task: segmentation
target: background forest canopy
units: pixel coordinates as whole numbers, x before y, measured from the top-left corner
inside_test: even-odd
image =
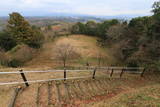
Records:
[[[134,18],[128,22],[126,21],[120,21],[116,19],[111,20],[107,20],[101,23],[97,23],[94,21],[88,21],[87,23],[83,23],[79,22],[73,26],[72,31],[72,33],[77,34],[85,34],[93,36],[97,36],[99,38],[97,42],[101,45],[99,46],[107,47],[111,48],[114,54],[114,55],[121,64],[123,61],[125,65],[130,66],[142,66],[151,67],[153,68],[160,69],[160,18],[160,2],[155,2],[152,7],[153,7],[152,11],[154,15],[150,16],[140,17]]]
[[[150,16],[140,17],[134,18],[129,21],[130,22],[116,19],[108,20],[101,22],[89,21],[85,23],[78,22],[72,26],[69,30],[71,34],[83,34],[98,37],[97,43],[98,43],[100,47],[109,48],[112,52],[117,61],[118,62],[112,65],[138,66],[143,66],[153,68],[159,71],[160,67],[160,11],[160,2],[155,2],[152,7],[153,7],[152,11],[154,15]],[[34,57],[33,55],[37,49],[41,48],[44,42],[45,32],[39,28],[35,26],[31,26],[28,21],[26,21],[24,17],[18,13],[14,12],[8,16],[10,17],[6,26],[4,30],[0,32],[0,61],[1,65],[16,67],[21,65]],[[26,55],[27,52],[30,55]],[[16,54],[20,54],[17,57]]]

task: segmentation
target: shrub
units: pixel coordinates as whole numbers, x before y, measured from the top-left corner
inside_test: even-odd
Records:
[[[13,67],[19,67],[23,65],[23,61],[22,63],[21,61],[16,59],[12,59],[8,64],[8,66]]]
[[[11,49],[16,46],[16,43],[7,32],[0,32],[0,47],[4,49],[6,51],[10,50]]]
[[[9,58],[7,55],[4,51],[0,49],[0,65],[7,66],[8,66]]]
[[[127,61],[127,67],[139,67],[138,62],[135,60],[131,60]]]
[[[9,66],[12,67],[18,67],[24,65],[24,63],[32,59],[35,53],[36,53],[36,49],[30,48],[29,46],[22,44],[23,45],[18,45],[10,51],[9,52],[10,56],[11,54],[11,58],[9,62]]]

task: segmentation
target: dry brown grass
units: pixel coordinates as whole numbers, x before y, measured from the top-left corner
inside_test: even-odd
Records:
[[[4,89],[4,87],[0,87],[0,106],[3,107],[7,107],[9,104],[11,100],[11,96],[13,95],[14,89],[10,89],[9,87],[5,87]]]
[[[112,98],[107,99],[99,102],[96,102],[88,104],[82,105],[82,107],[92,107],[90,106],[95,107],[131,107],[129,106],[138,107],[159,107],[160,105],[160,93],[159,95],[160,85],[158,84],[153,84],[151,85],[147,85],[147,86],[136,89],[130,89],[129,91],[123,92],[116,96]]]
[[[75,47],[77,52],[79,53],[84,57],[96,57],[97,53],[97,51],[101,51],[101,50],[96,44],[96,38],[82,35],[72,35],[68,37],[66,38],[67,37],[63,37],[58,40],[57,40],[56,44],[66,43],[70,43],[73,47]]]
[[[106,64],[110,63],[115,60],[114,59],[107,49],[101,48],[98,46],[97,45],[97,39],[96,37],[92,37],[84,35],[72,35],[68,36],[65,36],[57,38],[54,42],[46,43],[43,48],[37,56],[30,62],[26,64],[28,67],[37,68],[47,68],[45,69],[56,68],[57,66],[61,66],[61,62],[56,60],[55,55],[55,51],[56,47],[55,47],[57,44],[68,43],[72,45],[75,48],[76,52],[80,54],[82,58],[83,62],[86,61],[92,62],[93,64],[97,64],[97,60],[96,59],[99,53],[101,53],[102,56],[105,60]],[[69,61],[70,65],[76,66],[74,65],[81,65],[81,63],[77,61],[72,61],[74,62],[70,62]]]

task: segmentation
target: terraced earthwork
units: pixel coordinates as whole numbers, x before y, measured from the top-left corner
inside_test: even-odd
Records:
[[[155,81],[138,77],[133,79],[119,78],[99,78],[92,80],[93,79],[77,80],[57,81],[53,81],[45,83],[33,84],[26,88],[22,88],[19,92],[17,97],[16,98],[15,102],[14,107],[74,107],[81,106],[81,104],[87,104],[92,102],[96,102],[100,101],[104,99],[108,99],[128,90],[134,89],[135,88],[144,87],[146,82],[150,81],[149,85],[160,80]]]

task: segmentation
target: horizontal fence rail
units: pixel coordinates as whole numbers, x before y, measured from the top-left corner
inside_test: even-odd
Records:
[[[21,82],[23,81],[19,82],[15,81],[16,82],[9,82],[1,83],[0,81],[0,85],[10,85],[21,84],[25,84],[28,88],[29,84],[30,83],[46,82],[50,81],[59,80],[63,80],[76,79],[88,78],[92,77],[92,79],[95,79],[95,76],[98,69],[106,70],[108,70],[106,71],[111,70],[111,72],[110,76],[111,78],[114,72],[114,70],[123,70],[120,73],[120,78],[121,78],[124,72],[133,73],[141,74],[141,76],[142,78],[145,71],[145,68],[141,67],[83,67],[88,69],[80,70],[65,70],[67,69],[61,70],[50,70],[42,71],[44,70],[40,71],[24,71],[22,70],[10,72],[0,72],[0,75],[5,74],[20,74],[22,78],[25,81]],[[31,81],[30,79],[29,82],[25,76],[25,73],[46,73],[48,72],[64,72],[64,78],[46,79],[48,80],[35,80]],[[67,73],[68,72],[85,72],[85,71],[89,72],[93,72],[92,76],[88,76],[74,77],[68,77],[68,79],[66,75]],[[132,70],[132,71],[128,71],[128,70]],[[136,71],[133,71],[134,69]],[[141,72],[139,71],[142,70]]]
[[[97,67],[97,69],[110,69],[119,70],[123,69],[132,70],[141,70],[145,68],[142,67]],[[96,67],[92,67],[90,68],[94,68]]]
[[[48,70],[46,71],[23,71],[23,73],[41,73],[54,72],[64,72],[64,70]],[[12,72],[0,72],[0,74],[20,74],[20,72],[19,71],[16,71]],[[88,71],[92,71],[90,70],[66,70],[66,72],[79,72]]]
[[[130,70],[142,70],[145,68],[140,67],[142,68],[136,67],[138,68],[130,67],[99,67],[101,68],[97,67],[97,69],[103,69],[107,70],[105,69],[112,70],[110,69],[119,70],[123,69]],[[64,72],[64,70],[52,70],[40,71],[36,70],[38,71],[23,71],[23,73],[39,73],[52,72]],[[89,69],[95,69],[95,67],[89,67],[88,69],[84,70],[66,70],[66,72],[79,72],[88,71],[92,71]],[[20,72],[18,71],[15,71],[11,72],[0,72],[0,74],[20,74]]]
[[[29,81],[23,82],[12,82],[0,83],[0,85],[12,85],[19,84],[32,83],[45,82],[47,82],[57,80],[64,80],[64,78],[56,78],[58,79],[54,79],[40,80]],[[79,77],[75,77],[65,78],[67,80],[73,79],[77,79],[90,78],[92,76],[83,76]]]

